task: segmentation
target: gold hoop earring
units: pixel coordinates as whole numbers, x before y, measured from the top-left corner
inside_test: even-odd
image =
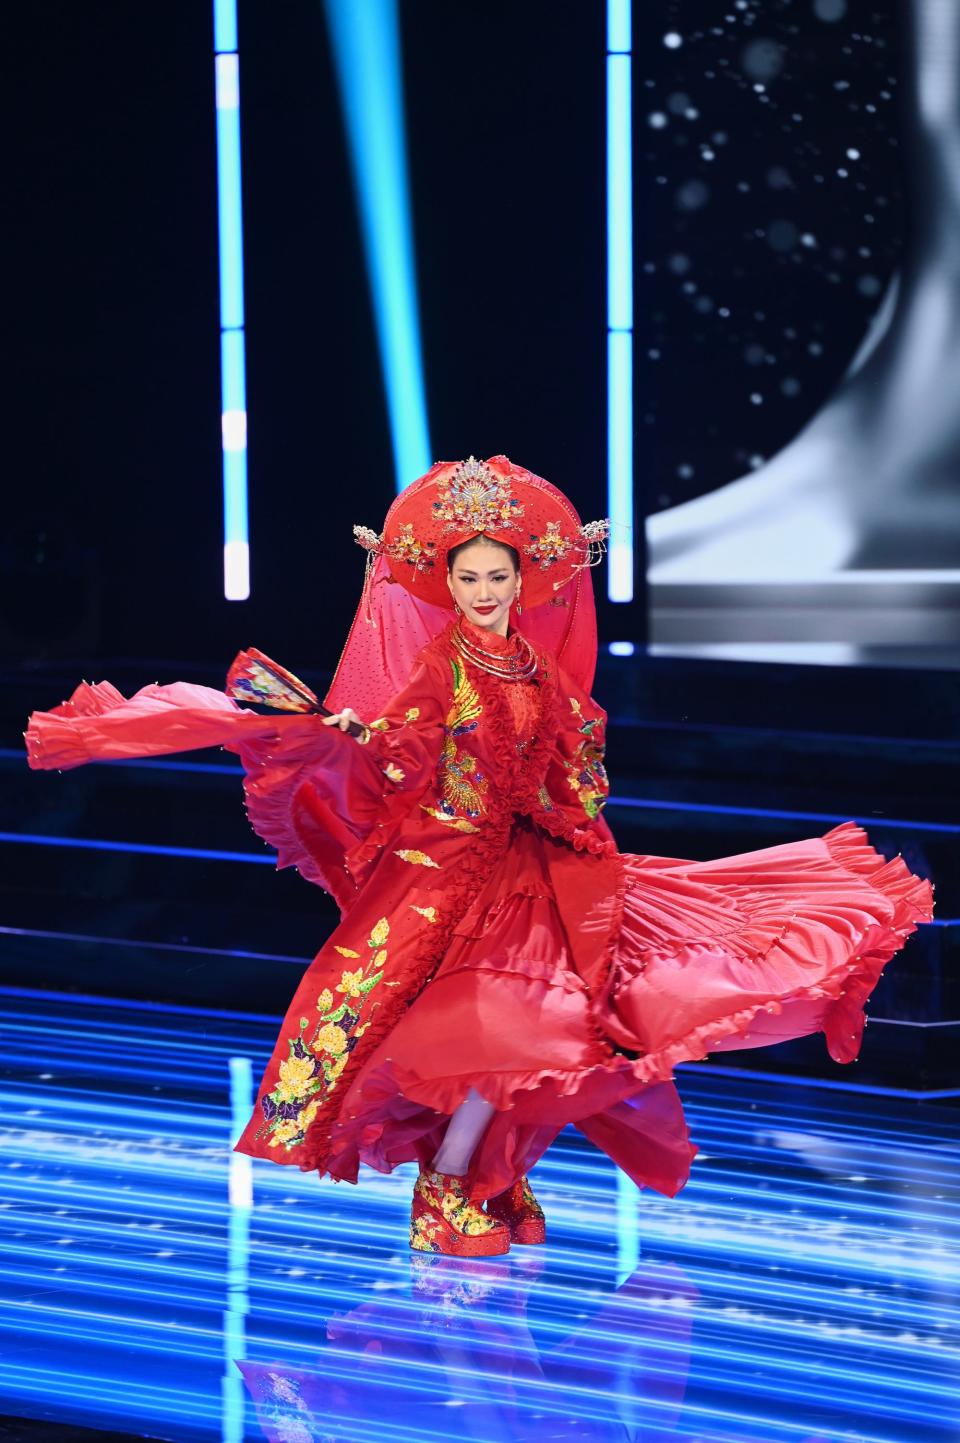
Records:
[[[515,602],[516,613],[518,616],[522,614],[522,608],[520,598],[520,588],[518,587],[516,591],[514,600]]]

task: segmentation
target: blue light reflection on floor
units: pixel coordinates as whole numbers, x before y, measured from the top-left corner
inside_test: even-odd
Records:
[[[960,1428],[960,1158],[955,1111],[688,1071],[680,1079],[694,1136],[702,1148],[689,1187],[674,1201],[626,1188],[605,1158],[565,1134],[534,1173],[552,1230],[549,1246],[473,1263],[411,1256],[404,1245],[411,1172],[366,1176],[358,1190],[258,1163],[239,1172],[229,1144],[274,1037],[269,1019],[28,995],[0,992],[0,1226],[0,1411],[133,1430],[175,1440],[449,1439],[700,1440],[705,1443],[946,1443]]]

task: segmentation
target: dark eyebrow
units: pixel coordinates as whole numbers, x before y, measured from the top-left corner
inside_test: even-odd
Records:
[[[457,567],[458,573],[462,576],[476,576],[478,573],[469,568],[465,568]],[[491,575],[495,575],[507,570],[506,565],[500,567],[494,568],[486,574]]]

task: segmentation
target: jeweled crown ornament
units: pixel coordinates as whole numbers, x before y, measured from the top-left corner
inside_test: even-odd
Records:
[[[524,513],[524,506],[512,492],[509,478],[493,471],[488,464],[471,456],[458,466],[451,477],[440,479],[437,484],[437,498],[433,503],[433,511],[444,521],[443,532],[448,533],[464,529],[472,529],[479,533],[516,528]]]

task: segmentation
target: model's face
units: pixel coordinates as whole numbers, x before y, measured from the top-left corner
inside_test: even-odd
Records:
[[[494,543],[476,541],[460,550],[448,575],[448,584],[454,599],[466,617],[476,625],[503,635],[507,634],[510,608],[518,588],[519,579],[508,551]]]

